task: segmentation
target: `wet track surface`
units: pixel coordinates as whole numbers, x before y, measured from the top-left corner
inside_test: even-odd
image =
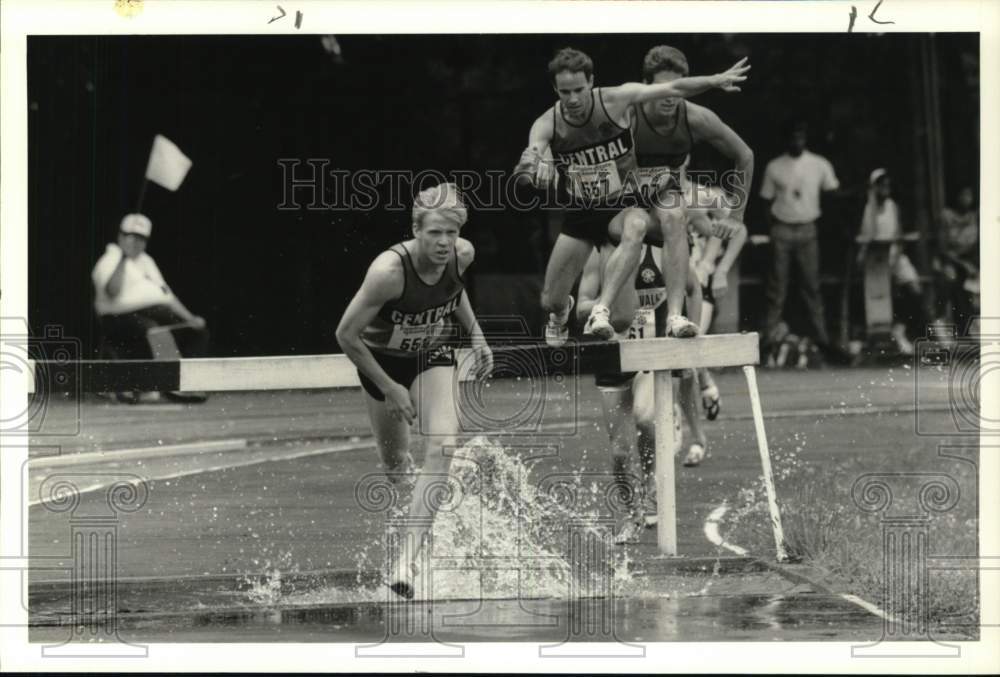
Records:
[[[81,405],[54,400],[46,414],[53,424],[79,423],[79,433],[45,445],[33,444],[25,484],[31,553],[38,567],[30,574],[31,641],[56,642],[68,639],[72,561],[70,517],[107,514],[107,488],[127,475],[142,484],[145,500],[138,510],[116,513],[119,637],[129,641],[223,642],[234,641],[382,642],[391,626],[393,641],[473,641],[603,642],[765,640],[875,640],[881,636],[882,621],[855,605],[769,573],[740,571],[659,579],[646,575],[598,600],[528,591],[484,600],[475,592],[433,602],[389,603],[379,581],[384,516],[360,509],[355,492],[358,479],[378,470],[359,393],[355,391],[219,394],[202,406],[159,405],[129,406],[89,400]],[[772,450],[801,444],[803,459],[820,464],[833,454],[892,456],[902,440],[933,450],[935,441],[914,437],[914,378],[904,370],[761,374],[763,404]],[[742,374],[722,373],[723,416],[708,428],[711,456],[701,468],[678,468],[678,538],[682,555],[715,557],[731,554],[708,542],[702,530],[707,515],[760,474]],[[598,398],[589,379],[568,379],[543,391],[544,412],[515,435],[496,437],[512,455],[531,459],[533,475],[566,473],[567,467],[597,481],[609,472]],[[268,589],[267,581],[314,571],[356,572],[352,586],[339,581],[300,589]],[[502,416],[524,411],[524,385],[502,380],[494,385],[488,404]],[[71,512],[46,492],[57,474],[86,476],[89,483]],[[933,383],[920,391],[924,414],[947,426],[947,389]],[[641,563],[653,553],[655,530],[645,531],[642,545],[618,549],[617,554]],[[740,534],[724,534],[726,539],[739,544]],[[147,584],[128,582],[151,576]]]
[[[882,621],[842,599],[805,592],[793,594],[713,595],[695,597],[597,600],[480,600],[437,602],[350,602],[309,606],[265,608],[223,608],[172,614],[121,613],[117,619],[118,637],[127,642],[334,642],[362,643],[399,642],[555,642],[769,641],[878,640],[882,633]],[[33,642],[60,642],[69,638],[72,628],[47,624],[40,618],[31,628],[30,637]],[[78,638],[84,641],[102,636],[100,630],[85,629]]]

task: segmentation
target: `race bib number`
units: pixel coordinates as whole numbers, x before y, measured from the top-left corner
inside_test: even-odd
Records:
[[[566,170],[570,192],[577,198],[590,200],[606,198],[614,195],[621,190],[622,184],[616,163],[612,160],[595,165],[572,165]]]
[[[632,323],[628,331],[628,339],[634,339],[654,338],[656,334],[656,329],[655,308],[641,308],[636,310]]]
[[[674,171],[667,167],[639,167],[637,175],[638,183],[640,190],[648,193],[655,194],[664,189],[676,190],[680,190],[681,187],[679,171]]]
[[[437,344],[443,332],[445,324],[443,319],[434,324],[406,326],[395,325],[392,333],[387,343],[386,348],[403,351],[412,352],[429,349]]]

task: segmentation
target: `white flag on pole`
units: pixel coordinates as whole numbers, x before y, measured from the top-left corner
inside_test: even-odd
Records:
[[[183,154],[175,144],[165,137],[158,134],[154,139],[145,175],[147,179],[151,180],[169,190],[175,191],[179,188],[192,164],[191,160]]]

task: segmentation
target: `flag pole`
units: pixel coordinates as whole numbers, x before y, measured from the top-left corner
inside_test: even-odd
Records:
[[[141,209],[145,194],[148,182],[148,178],[144,176],[141,186],[137,203],[136,209],[136,213],[141,213]]]

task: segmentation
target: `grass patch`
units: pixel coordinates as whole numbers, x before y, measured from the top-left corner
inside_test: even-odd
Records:
[[[886,516],[922,513],[917,496],[927,477],[915,476],[918,472],[944,474],[956,482],[960,492],[956,505],[941,513],[930,513],[926,525],[928,566],[926,595],[912,595],[894,611],[899,619],[920,626],[924,620],[933,638],[977,638],[979,634],[979,582],[976,570],[944,570],[933,568],[935,558],[974,557],[977,553],[978,533],[977,510],[977,473],[973,464],[953,459],[930,457],[926,449],[915,448],[894,456],[890,469],[885,461],[860,450],[826,459],[821,469],[799,458],[804,443],[797,434],[783,444],[773,445],[772,462],[788,553],[825,573],[838,591],[854,594],[887,610],[890,605],[887,593],[893,579],[887,577],[883,541]],[[773,557],[774,546],[763,482],[759,477],[730,500],[723,527],[723,536],[763,557]],[[862,510],[851,495],[857,478],[869,473],[886,474],[893,489],[893,502],[887,511],[873,513]],[[911,535],[921,531],[922,527],[909,527]],[[903,585],[896,576],[897,588]]]

